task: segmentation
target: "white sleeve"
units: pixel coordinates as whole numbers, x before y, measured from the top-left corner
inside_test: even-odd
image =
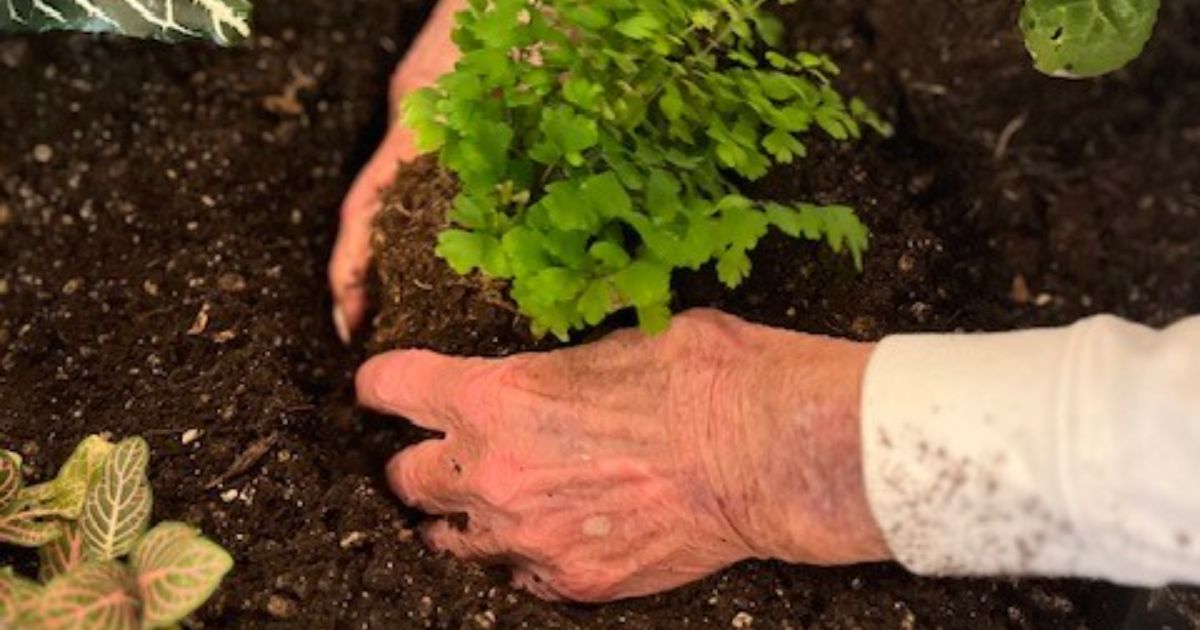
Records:
[[[1130,584],[1200,583],[1200,316],[1160,332],[1104,315],[1064,328],[998,334],[897,336],[883,340],[870,361],[863,393],[863,438],[865,478],[871,507],[896,558],[915,573],[942,575],[1006,574],[1095,577]]]

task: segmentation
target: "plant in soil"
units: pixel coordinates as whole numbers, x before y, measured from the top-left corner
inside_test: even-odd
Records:
[[[1120,69],[1138,57],[1153,34],[1161,0],[1097,0],[1086,2],[1074,0],[1027,0],[1022,11],[1020,21],[1027,47],[1040,71],[1056,76],[1091,77],[1105,74]]]
[[[21,456],[0,449],[0,542],[38,549],[38,581],[24,577],[8,566],[0,570],[0,627],[26,628],[30,630],[77,629],[133,630],[171,627],[203,604],[233,565],[231,555],[187,524],[166,521],[147,531],[153,502],[147,472],[150,449],[142,438],[129,438],[115,445],[96,435],[83,439],[54,479],[31,487],[24,484]]]
[[[405,103],[405,123],[415,130],[419,150],[438,152],[441,165],[456,176],[459,189],[449,216],[452,227],[439,234],[437,253],[462,275],[479,269],[486,277],[510,281],[510,295],[538,335],[550,332],[565,340],[570,331],[599,323],[616,310],[634,307],[643,329],[660,332],[669,322],[673,269],[697,269],[715,260],[718,278],[732,289],[751,272],[749,253],[772,227],[792,237],[826,241],[835,251],[848,251],[858,265],[869,240],[867,230],[850,207],[794,200],[754,201],[738,193],[738,182],[762,178],[772,166],[806,157],[806,134],[818,129],[838,142],[859,138],[864,126],[889,134],[890,128],[860,100],[844,98],[829,82],[839,70],[829,58],[807,52],[790,55],[779,52],[782,26],[762,10],[764,0],[601,0],[474,0],[458,17],[454,39],[464,54],[456,69],[431,88],[413,94]]]
[[[4,0],[4,6],[0,8],[0,32],[38,32],[56,30],[72,30],[115,34],[173,42],[193,38],[203,38],[224,45],[230,45],[243,41],[250,33],[250,0]]]

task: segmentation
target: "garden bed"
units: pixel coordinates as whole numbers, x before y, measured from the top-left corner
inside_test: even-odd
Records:
[[[223,51],[61,35],[0,40],[0,415],[0,446],[16,449],[45,477],[87,433],[142,434],[150,441],[157,517],[190,520],[231,551],[239,564],[197,620],[211,628],[483,628],[728,627],[739,612],[751,615],[755,628],[1078,627],[1193,627],[1198,599],[1188,591],[1145,592],[1075,581],[925,580],[891,566],[826,570],[751,562],[674,594],[599,607],[548,605],[506,588],[504,574],[430,555],[412,536],[419,517],[390,498],[379,474],[389,454],[422,436],[406,425],[353,410],[352,374],[363,353],[342,349],[332,332],[324,271],[341,195],[380,135],[387,75],[427,7],[389,0],[332,3],[300,0],[262,5],[252,48]],[[864,274],[818,247],[770,237],[754,254],[755,272],[739,290],[726,293],[708,271],[679,278],[679,307],[713,305],[767,324],[865,339],[901,331],[990,330],[1063,323],[1103,310],[1161,326],[1200,307],[1200,1],[1169,2],[1152,50],[1128,72],[1097,82],[1054,81],[1032,72],[1014,28],[1016,4],[999,0],[884,2],[834,0],[789,6],[792,39],[831,54],[845,69],[840,83],[894,119],[898,136],[847,147],[819,146],[803,164],[774,173],[751,193],[853,203],[874,232]],[[532,347],[525,330],[496,293],[454,276],[430,256],[440,217],[431,214],[428,164],[410,169],[391,198],[384,225],[397,255],[384,262],[380,346],[401,343],[464,353],[502,354]]]

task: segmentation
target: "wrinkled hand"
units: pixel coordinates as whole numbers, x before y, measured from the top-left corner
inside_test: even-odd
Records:
[[[772,558],[818,564],[840,564],[887,558],[888,551],[867,506],[861,468],[858,409],[862,375],[873,346],[802,335],[753,325],[714,311],[693,311],[676,317],[668,332],[654,339],[628,330],[581,348],[495,360],[447,357],[424,351],[399,351],[375,357],[358,372],[359,402],[446,435],[406,449],[389,463],[388,477],[403,501],[435,515],[466,514],[467,527],[460,530],[444,519],[431,522],[423,531],[430,546],[463,558],[514,565],[514,583],[543,598],[597,602],[658,592],[696,580],[745,558]]]
[[[440,0],[424,28],[393,75],[390,88],[391,124],[385,139],[356,179],[342,205],[340,228],[328,269],[329,281],[334,300],[333,319],[338,334],[343,342],[349,342],[351,335],[363,323],[368,306],[365,282],[371,259],[370,241],[372,221],[380,209],[380,192],[394,182],[398,168],[418,156],[411,130],[398,122],[400,104],[406,95],[434,83],[438,77],[452,69],[460,55],[451,38],[454,13],[465,6],[465,0]]]

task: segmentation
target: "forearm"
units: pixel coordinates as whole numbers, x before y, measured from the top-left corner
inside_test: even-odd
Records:
[[[856,343],[741,323],[732,330],[741,343],[738,362],[719,370],[730,383],[715,383],[714,390],[740,393],[730,408],[733,417],[713,417],[711,451],[706,454],[720,495],[733,499],[723,509],[753,556],[806,564],[835,565],[889,559],[890,553],[868,505],[861,458],[860,407],[862,379],[875,344]]]
[[[781,560],[832,565],[887,559],[891,557],[867,500],[862,464],[860,406],[862,377],[875,345],[840,341],[817,345],[800,341],[794,345],[782,344],[777,360],[767,362],[758,376],[764,380],[779,379],[777,406],[766,413],[771,430],[755,434],[765,442],[748,452],[769,453],[753,470],[780,491],[774,493],[771,530],[784,532],[770,555]],[[781,365],[804,366],[796,370],[779,370]]]
[[[1200,494],[1191,489],[1200,467],[1200,320],[1191,320],[1162,333],[1109,318],[1095,318],[1066,329],[1033,331],[1000,335],[898,337],[883,341],[868,369],[863,400],[864,471],[872,509],[896,557],[916,572],[931,574],[976,574],[1073,575],[1149,584],[1179,580],[1200,582]]]

